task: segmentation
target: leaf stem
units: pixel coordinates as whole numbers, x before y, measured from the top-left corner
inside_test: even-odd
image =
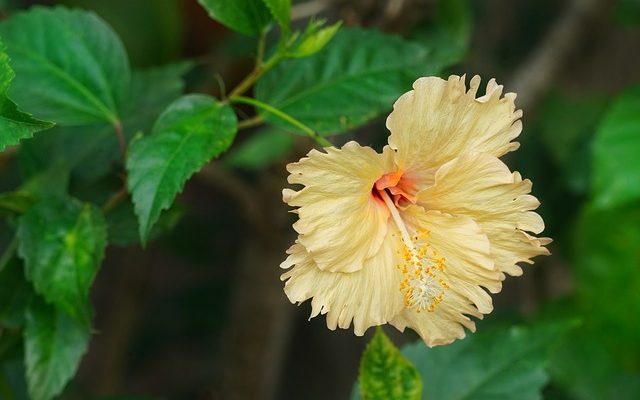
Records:
[[[103,213],[106,214],[112,210],[125,199],[126,199],[128,195],[126,179],[119,191],[117,192],[106,202],[102,208]]]
[[[309,127],[288,114],[274,107],[255,99],[241,96],[233,96],[229,98],[230,102],[234,103],[247,104],[263,110],[273,115],[299,129],[316,142],[323,147],[330,147],[334,145]]]
[[[263,32],[259,38],[256,59],[256,63],[254,68],[244,80],[242,81],[230,92],[229,97],[239,96],[243,94],[255,84],[259,78],[280,62],[284,57],[283,49],[278,49],[265,63],[264,60],[266,41],[266,32]]]
[[[256,116],[249,118],[243,120],[238,123],[238,129],[245,129],[261,125],[264,121],[261,115],[256,115]]]
[[[113,126],[117,137],[120,149],[123,159],[123,161],[126,161],[127,153],[127,144],[124,135],[121,123],[119,120],[117,120],[113,122]]]

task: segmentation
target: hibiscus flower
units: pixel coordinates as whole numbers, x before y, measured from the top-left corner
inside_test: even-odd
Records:
[[[465,336],[465,328],[476,330],[472,317],[481,318],[492,311],[491,293],[499,293],[505,275],[521,276],[520,262],[532,263],[532,256],[550,254],[545,247],[552,240],[532,236],[543,231],[545,223],[535,211],[540,202],[530,194],[532,183],[513,172],[498,158],[520,146],[513,141],[520,133],[522,111],[515,109],[515,93],[502,94],[502,87],[492,79],[488,83],[485,96],[476,97],[480,81],[478,75],[471,79],[468,92],[464,77],[452,76],[447,80],[431,77],[417,79],[412,89],[397,100],[386,124],[391,134],[381,154],[352,141],[340,148],[328,147],[323,151],[313,150],[304,158],[287,166],[290,184],[304,186],[298,190],[284,189],[283,198],[299,217],[293,226],[299,236],[281,267],[289,270],[282,275],[285,293],[292,303],[299,303],[311,299],[311,318],[325,313],[328,328],[349,328],[353,322],[355,335],[363,335],[368,327],[390,323],[401,331],[408,327],[416,331],[429,346],[446,344]]]

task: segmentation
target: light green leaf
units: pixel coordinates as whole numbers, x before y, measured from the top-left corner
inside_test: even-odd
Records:
[[[30,396],[32,400],[49,400],[61,393],[67,383],[75,374],[82,357],[87,349],[90,336],[89,327],[80,323],[69,316],[51,306],[45,304],[40,301],[33,301],[26,315],[26,327],[24,335],[26,374]]]
[[[429,51],[415,43],[407,41],[399,37],[362,29],[342,28],[323,50],[308,58],[287,60],[282,62],[259,81],[256,88],[256,98],[285,112],[322,134],[343,132],[358,126],[390,110],[394,101],[403,93],[410,90],[412,84],[418,77],[438,73],[441,68],[430,61]],[[265,112],[264,118],[273,123],[282,124],[280,120]]]
[[[131,144],[127,162],[128,184],[140,226],[139,230],[142,241],[146,242],[153,226],[157,221],[161,212],[171,205],[189,177],[200,169],[210,160],[218,156],[231,145],[237,130],[237,119],[231,107],[217,102],[214,98],[203,95],[188,95],[182,97],[169,106],[156,123],[151,134]]]
[[[8,146],[17,144],[22,139],[31,138],[36,132],[53,127],[52,123],[39,120],[28,114],[20,111],[17,106],[6,94],[15,75],[9,64],[10,60],[6,53],[4,44],[0,43],[0,133],[0,151],[2,151]]]
[[[322,50],[333,38],[343,23],[340,21],[328,27],[324,27],[324,21],[311,21],[307,27],[305,32],[297,44],[293,48],[287,52],[287,57],[301,58],[310,56]]]
[[[89,204],[83,204],[73,199],[58,199],[51,198],[41,201],[20,218],[18,230],[19,247],[18,251],[20,256],[25,262],[27,279],[32,282],[37,293],[41,294],[46,300],[76,319],[88,325],[90,321],[91,312],[88,298],[90,289],[103,257],[106,244],[106,224],[101,213]]]
[[[251,137],[239,144],[235,145],[225,158],[224,160],[227,165],[237,168],[252,170],[258,170],[269,166],[290,152],[294,144],[294,139],[292,135],[281,130],[273,129],[266,129],[257,132]]]
[[[127,95],[130,81],[130,74],[127,56],[120,40],[107,24],[91,12],[72,10],[61,7],[51,8],[33,7],[29,11],[15,14],[0,24],[0,35],[6,43],[16,77],[9,93],[21,106],[43,117],[64,125],[81,125],[100,122],[112,123],[120,119],[120,110]]]
[[[640,152],[640,85],[629,89],[616,98],[613,104],[604,117],[597,131],[593,146],[593,195],[595,205],[600,208],[607,209],[633,201],[640,198],[640,160],[638,156]]]
[[[496,330],[484,330],[448,345],[429,348],[421,341],[405,347],[402,352],[416,367],[420,372],[424,384],[423,399],[454,400],[468,400],[491,399],[516,400],[541,399],[541,391],[549,379],[545,370],[551,346],[569,326],[568,324],[556,324],[528,328],[518,327]]]
[[[272,20],[272,15],[269,9],[262,0],[197,0],[207,11],[211,17],[231,29],[238,32],[251,36],[258,36]],[[275,4],[280,2],[277,0],[271,0]]]
[[[362,355],[359,377],[360,394],[364,400],[415,400],[421,398],[422,382],[419,374],[415,367],[405,358],[379,327]]]
[[[290,22],[291,0],[262,0],[271,12],[271,13],[280,26],[284,31],[288,31]]]
[[[58,127],[25,143],[20,150],[21,163],[27,176],[46,168],[63,163],[71,169],[74,178],[82,182],[93,182],[106,175],[122,160],[113,126],[105,124],[77,127]],[[184,92],[184,82],[182,78],[193,66],[189,61],[149,69],[134,71],[132,76],[130,96],[123,109],[122,125],[126,136],[128,137],[139,131],[150,131],[155,121],[164,109]]]

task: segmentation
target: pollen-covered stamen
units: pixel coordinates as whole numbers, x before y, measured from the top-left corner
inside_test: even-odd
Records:
[[[429,231],[421,230],[415,232],[414,237],[410,236],[398,211],[386,191],[379,191],[380,196],[387,206],[394,221],[400,232],[403,248],[399,255],[403,261],[397,266],[401,271],[404,277],[400,285],[400,290],[404,297],[405,307],[414,308],[418,312],[424,311],[433,312],[438,304],[444,300],[445,292],[449,287],[443,276],[446,260],[435,251],[428,243]]]

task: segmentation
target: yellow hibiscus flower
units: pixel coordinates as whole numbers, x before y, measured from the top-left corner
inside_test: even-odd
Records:
[[[293,226],[299,236],[281,267],[288,270],[282,276],[285,292],[292,303],[299,303],[311,299],[311,318],[324,313],[329,329],[349,328],[353,321],[355,335],[363,335],[368,327],[389,323],[402,331],[409,326],[430,346],[446,344],[465,336],[465,328],[476,330],[470,316],[479,318],[492,311],[492,300],[488,292],[499,293],[505,275],[522,275],[518,262],[531,262],[533,256],[550,254],[545,247],[552,240],[531,236],[544,230],[544,222],[534,211],[540,204],[530,193],[532,185],[497,158],[518,148],[519,144],[511,141],[521,133],[521,110],[515,111],[515,93],[502,94],[502,87],[492,79],[487,85],[486,94],[475,98],[481,79],[475,75],[467,91],[464,77],[452,76],[447,80],[431,77],[417,79],[411,90],[397,100],[386,124],[391,134],[382,154],[352,141],[340,148],[328,147],[322,152],[315,149],[298,162],[288,165],[289,183],[303,186],[300,190],[284,189],[283,200],[294,208],[299,218]]]

